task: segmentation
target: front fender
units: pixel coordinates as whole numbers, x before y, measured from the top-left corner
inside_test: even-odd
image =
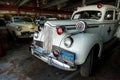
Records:
[[[73,43],[71,47],[69,48],[65,47],[64,42],[64,38],[62,41],[60,47],[62,47],[62,48],[75,53],[76,54],[75,63],[75,64],[79,65],[84,63],[90,51],[96,43],[97,44],[100,46],[99,55],[100,56],[102,48],[102,44],[103,46],[101,37],[95,34],[87,33],[80,33],[78,34],[70,36],[73,38]]]

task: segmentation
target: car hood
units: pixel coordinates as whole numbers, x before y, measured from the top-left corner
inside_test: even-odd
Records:
[[[98,24],[98,22],[94,20],[57,20],[55,21],[48,21],[45,23],[45,27],[49,26],[54,28],[61,27],[62,27],[63,30],[64,28],[64,32],[69,34],[70,33],[78,33],[82,31],[81,29],[78,29],[78,22],[80,21],[84,21],[85,23],[86,25],[87,23],[86,27],[93,25],[92,24],[96,25],[94,24]]]
[[[63,26],[61,25],[65,26],[72,25],[76,25],[77,22],[82,21],[83,21],[89,25],[90,24],[97,24],[99,22],[96,20],[90,19],[92,20],[58,20],[52,21],[48,21],[44,24],[49,24],[49,25],[54,27]]]
[[[18,23],[14,23],[14,25],[25,27],[34,28],[36,25],[34,23],[28,22],[20,22]]]

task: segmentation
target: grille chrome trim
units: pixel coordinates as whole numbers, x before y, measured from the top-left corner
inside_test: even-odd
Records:
[[[44,40],[43,45],[44,53],[50,53],[52,49],[53,36],[53,29],[49,26],[45,26],[44,31]]]

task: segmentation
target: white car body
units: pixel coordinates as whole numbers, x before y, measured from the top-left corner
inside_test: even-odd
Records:
[[[31,18],[25,18],[20,16],[16,16],[11,18],[11,21],[10,21],[11,22],[6,25],[7,26],[7,29],[10,32],[10,34],[12,34],[14,37],[18,37],[18,38],[30,38],[30,37],[32,38],[33,37],[33,34],[37,29],[38,26],[32,20]],[[31,21],[23,21],[23,19],[27,19]],[[22,20],[21,19],[22,19]],[[21,21],[20,21],[21,20]]]
[[[91,50],[91,49],[95,48],[96,53],[97,57],[100,57],[102,52],[103,44],[109,41],[113,38],[115,37],[114,34],[115,33],[118,26],[118,10],[116,7],[109,5],[102,5],[101,9],[96,6],[98,5],[93,5],[91,6],[87,6],[78,8],[78,10],[74,12],[71,18],[71,20],[65,20],[51,21],[47,21],[45,24],[45,28],[40,31],[34,33],[33,41],[34,39],[34,41],[31,47],[31,51],[33,55],[51,65],[64,70],[72,71],[77,69],[76,66],[81,65],[83,65],[86,61],[88,57]],[[98,14],[98,18],[91,18],[85,19],[79,18],[83,11],[87,11],[91,14],[97,13]],[[57,34],[56,29],[59,28],[60,26],[63,30],[64,29],[62,34],[61,35]],[[60,54],[60,56],[58,57],[54,56],[53,52],[57,49]],[[68,48],[65,44],[69,44],[70,43],[65,41],[66,38],[70,38],[71,40],[71,44]],[[70,56],[74,56],[75,60],[74,58],[73,62],[69,62],[69,59],[67,60]],[[85,30],[82,28],[83,26],[82,22],[83,23],[87,26],[86,27]],[[70,58],[70,61],[72,61],[72,58]],[[111,15],[108,13],[112,13]],[[68,56],[69,54],[69,57],[65,57]],[[91,12],[94,11],[96,12]],[[80,15],[78,14],[81,13]],[[83,17],[82,15],[81,17]],[[81,26],[82,24],[82,27]]]

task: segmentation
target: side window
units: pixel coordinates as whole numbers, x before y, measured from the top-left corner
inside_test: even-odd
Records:
[[[118,20],[118,13],[119,15],[118,11],[115,11],[115,20]]]
[[[113,20],[113,12],[115,11],[112,10],[110,10],[106,12],[105,16],[105,20]]]
[[[79,19],[80,18],[80,14],[75,14],[77,15],[74,15],[73,19]]]

